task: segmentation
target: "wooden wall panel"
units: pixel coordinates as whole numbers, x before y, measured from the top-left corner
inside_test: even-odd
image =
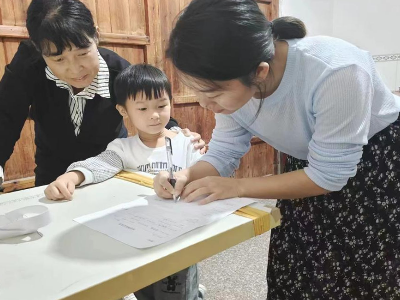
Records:
[[[6,164],[5,168],[5,172],[6,180],[13,180],[15,179],[33,176],[34,172],[33,171],[35,167],[34,159],[35,147],[34,140],[34,136],[31,127],[34,121],[27,120],[22,130],[20,138],[18,142],[16,143],[13,154]],[[5,63],[9,63],[12,59],[14,55],[18,48],[20,40],[9,38],[4,38],[3,40]],[[1,65],[1,69],[4,69],[4,65]],[[1,63],[1,57],[0,60]]]
[[[114,47],[113,51],[120,55],[122,57],[129,61],[132,64],[144,63],[145,62],[144,53],[143,47],[134,46],[128,45],[113,45]]]
[[[33,121],[27,120],[21,132],[20,138],[15,145],[13,154],[7,162],[5,166],[5,176],[7,181],[16,179],[29,177],[34,176],[34,167],[35,169],[34,156],[35,150],[34,135],[32,131]]]
[[[6,25],[15,25],[15,21],[14,8],[13,1],[7,0],[0,0],[0,6],[1,20],[1,24]]]
[[[96,0],[96,10],[97,22],[100,32],[112,32],[111,22],[110,15],[110,11],[109,0]]]
[[[130,27],[132,34],[139,35],[146,35],[146,22],[145,1],[143,0],[129,0],[129,3]]]
[[[7,64],[10,63],[19,46],[20,40],[9,38],[5,38],[3,39],[5,54],[6,62]]]
[[[109,32],[123,34],[146,35],[146,26],[145,5],[144,0],[97,0],[96,9],[97,23],[101,32]],[[93,4],[89,6],[87,7],[93,7]]]
[[[167,48],[169,36],[172,30],[173,22],[176,17],[180,11],[180,3],[177,1],[160,1],[160,11],[161,33],[162,41],[161,50],[165,58],[165,52]],[[171,81],[172,89],[174,94],[180,95],[180,87],[181,83],[178,78],[175,74],[175,71],[170,61],[164,59],[163,67],[166,74]]]
[[[164,60],[163,63],[163,68],[171,82],[174,95],[185,96],[189,95],[194,96],[193,92],[187,87],[182,83],[177,73],[172,64],[169,60],[165,59],[165,52],[168,46],[169,38],[171,32],[176,21],[177,17],[182,10],[190,3],[190,0],[179,0],[174,1],[161,1],[160,3],[161,17],[160,15],[162,41],[161,46],[162,51]]]
[[[124,45],[117,44],[101,43],[100,46],[101,47],[108,49],[115,52],[119,55],[127,60],[132,64],[144,63],[145,61],[145,56],[143,47],[138,46]]]
[[[26,23],[27,9],[31,1],[32,0],[13,0],[14,8],[15,24],[17,26],[25,26]]]
[[[266,15],[267,19],[271,21],[279,16],[279,1],[264,1],[264,3],[260,1],[259,6],[261,10]]]
[[[259,177],[264,176],[270,174],[276,174],[277,171],[276,158],[277,153],[276,150],[258,138],[253,138],[252,142],[252,146],[249,152],[242,158],[239,169],[236,172],[235,177],[238,178]]]
[[[85,5],[91,12],[96,23],[97,17],[97,11],[96,4],[96,0],[81,0],[81,2],[85,4]],[[29,1],[31,0],[26,0]]]
[[[0,38],[0,79],[3,76],[5,68],[6,63],[5,48],[4,44],[3,39]]]
[[[208,143],[210,141],[213,128],[215,127],[215,117],[213,112],[203,108],[197,103],[189,103],[185,104],[175,104],[174,109],[174,116],[179,122],[180,128],[189,128],[190,130],[201,134],[203,139]]]
[[[117,33],[139,35],[144,36],[146,27],[145,5],[144,0],[81,0],[91,11],[96,24],[98,24],[100,31],[106,33]],[[0,25],[6,25],[25,26],[26,22],[26,12],[31,0],[0,0]]]
[[[109,2],[110,11],[109,12],[109,16],[111,20],[111,32],[116,33],[129,33],[130,29],[129,6],[129,0],[113,0]]]
[[[146,22],[146,32],[150,39],[150,43],[146,46],[145,51],[145,56],[146,62],[155,66],[162,68],[163,60],[162,44],[161,31],[160,8],[160,0],[146,0],[145,10]]]

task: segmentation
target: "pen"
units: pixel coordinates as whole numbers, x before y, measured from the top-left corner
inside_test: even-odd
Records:
[[[175,188],[176,180],[173,175],[173,171],[172,156],[173,155],[171,139],[169,137],[165,137],[165,141],[167,154],[167,165],[169,174],[169,178],[168,180],[171,185]],[[177,196],[173,195],[173,198],[175,202],[178,202],[180,200],[180,196],[176,197]]]

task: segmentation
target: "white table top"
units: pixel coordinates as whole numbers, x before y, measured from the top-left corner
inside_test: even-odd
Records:
[[[213,224],[197,229],[163,245],[143,250],[136,249],[77,223],[73,221],[74,218],[101,210],[129,201],[139,195],[147,195],[155,193],[151,189],[118,179],[112,179],[100,184],[77,189],[72,201],[53,202],[46,199],[43,194],[44,186],[0,196],[0,214],[29,205],[41,204],[49,207],[53,222],[39,230],[43,237],[36,233],[25,236],[0,240],[0,300],[25,299],[45,300],[50,299],[82,299],[111,300],[121,297],[184,268],[254,236],[252,220],[235,215],[231,215]]]

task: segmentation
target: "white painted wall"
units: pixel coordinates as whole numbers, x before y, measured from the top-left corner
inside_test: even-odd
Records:
[[[370,51],[372,55],[400,54],[400,0],[280,0],[280,11],[281,15],[289,15],[297,17],[303,20],[307,27],[310,36],[317,35],[327,35],[341,38],[352,43],[361,48]],[[400,86],[400,61],[390,61],[386,62],[377,62],[377,68],[386,84],[392,90],[398,90]]]
[[[317,35],[326,35],[333,36],[333,18],[334,0],[280,0],[280,14],[283,16],[292,16],[296,17],[300,19],[306,24],[308,31],[308,35],[312,36]]]
[[[400,30],[400,0],[334,0],[334,5],[333,22],[334,26],[333,35],[351,42],[356,45],[371,52],[372,55],[389,54],[395,54],[400,53],[400,38],[397,37]]]

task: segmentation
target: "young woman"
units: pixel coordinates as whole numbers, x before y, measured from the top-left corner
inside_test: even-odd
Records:
[[[268,268],[268,299],[400,299],[400,162],[399,158],[400,140],[400,99],[392,94],[379,78],[372,59],[368,53],[344,41],[328,37],[305,37],[306,31],[304,24],[298,19],[286,17],[269,22],[261,12],[255,0],[194,0],[180,16],[171,34],[168,54],[186,84],[196,91],[201,105],[216,112],[216,124],[208,153],[194,166],[176,173],[177,182],[174,190],[168,182],[166,173],[160,173],[155,179],[155,188],[159,196],[170,198],[172,193],[179,194],[188,202],[205,195],[202,203],[233,197],[277,198],[279,207],[283,216],[281,226],[272,231]],[[261,178],[236,179],[216,177],[231,175],[250,146],[250,139],[254,134],[277,149],[288,154],[285,174]]]
[[[21,43],[11,63],[6,66],[5,72],[0,82],[0,176],[0,184],[3,176],[3,167],[12,153],[15,143],[19,138],[24,123],[29,113],[35,122],[36,164],[36,185],[48,184],[64,173],[72,162],[97,155],[104,150],[109,142],[118,137],[123,137],[127,135],[121,116],[116,109],[115,94],[112,87],[116,75],[130,64],[114,52],[98,47],[98,34],[90,11],[79,0],[32,0],[27,13],[27,28],[31,39]],[[177,125],[176,120],[172,119],[167,128]]]

